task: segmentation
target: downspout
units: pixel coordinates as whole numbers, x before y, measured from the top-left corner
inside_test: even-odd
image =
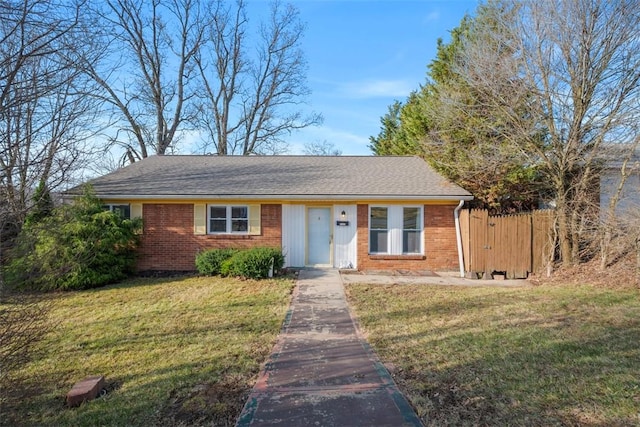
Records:
[[[464,258],[463,254],[462,241],[460,222],[459,215],[460,210],[464,204],[464,200],[460,200],[459,205],[455,208],[454,213],[455,226],[459,263],[460,277],[463,278],[465,277]]]

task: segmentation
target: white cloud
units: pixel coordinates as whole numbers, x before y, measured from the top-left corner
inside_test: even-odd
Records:
[[[441,15],[439,11],[433,11],[426,15],[425,19],[424,17],[424,22],[427,23],[428,23],[440,20]]]
[[[399,79],[393,80],[376,79],[374,80],[369,79],[362,81],[344,83],[340,88],[342,94],[348,97],[359,98],[379,98],[383,97],[390,98],[406,98],[416,86],[415,82],[411,82]]]

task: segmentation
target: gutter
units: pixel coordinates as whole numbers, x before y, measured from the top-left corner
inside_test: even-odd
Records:
[[[462,242],[461,229],[459,215],[460,210],[464,204],[465,200],[460,200],[458,205],[454,211],[454,217],[456,233],[457,246],[459,262],[460,277],[463,278],[465,277],[464,258],[463,253]]]
[[[458,195],[400,195],[396,196],[392,195],[377,195],[329,194],[271,194],[265,195],[243,194],[206,194],[164,195],[160,194],[156,195],[130,194],[96,194],[96,197],[106,200],[169,200],[182,201],[205,200],[257,200],[310,201],[381,201],[392,200],[405,201],[409,200],[441,202],[449,202],[461,200],[472,200],[474,196]],[[70,199],[79,195],[74,193],[64,193],[63,198]]]

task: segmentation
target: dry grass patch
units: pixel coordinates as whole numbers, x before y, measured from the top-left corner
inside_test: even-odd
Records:
[[[233,425],[258,373],[259,367],[271,350],[287,310],[293,285],[292,280],[241,281],[230,279],[192,277],[175,279],[139,279],[95,290],[58,294],[51,300],[50,321],[58,326],[39,344],[40,356],[15,373],[15,380],[22,385],[8,395],[1,423],[12,425]],[[109,394],[76,409],[65,409],[64,396],[76,381],[93,374],[106,375]]]
[[[394,377],[426,425],[511,425],[548,426],[552,425],[615,426],[640,425],[640,301],[638,289],[606,289],[588,286],[546,286],[513,289],[499,288],[467,288],[432,286],[387,286],[358,284],[347,286],[347,295],[371,344],[391,369]]]

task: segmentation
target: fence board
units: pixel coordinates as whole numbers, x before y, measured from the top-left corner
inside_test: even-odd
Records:
[[[463,253],[466,272],[488,276],[495,272],[504,272],[508,278],[526,278],[530,272],[540,272],[549,260],[553,249],[552,233],[553,225],[553,211],[536,211],[532,213],[501,216],[489,216],[486,210],[473,209],[461,212],[461,230],[463,241]]]
[[[463,251],[463,258],[464,266],[469,266],[470,260],[470,249],[469,244],[470,240],[469,217],[470,215],[469,210],[461,210],[459,213],[459,217],[461,236]]]
[[[470,211],[470,260],[470,271],[475,272],[484,272],[486,265],[486,252],[488,248],[487,234],[487,228],[488,212],[485,210],[474,209]]]
[[[554,224],[553,211],[549,210],[533,211],[533,217],[532,232],[533,236],[532,241],[532,253],[533,257],[532,264],[532,271],[536,273],[544,271],[548,266],[553,258],[554,240],[553,232],[554,228]]]

